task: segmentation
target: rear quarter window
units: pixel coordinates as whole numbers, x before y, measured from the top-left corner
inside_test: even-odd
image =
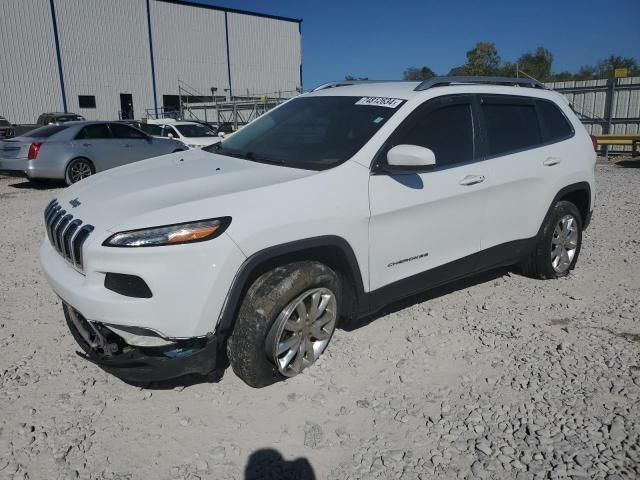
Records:
[[[564,114],[557,105],[549,101],[541,100],[536,102],[543,125],[545,136],[545,142],[551,142],[558,141],[572,136],[573,132],[573,128]]]

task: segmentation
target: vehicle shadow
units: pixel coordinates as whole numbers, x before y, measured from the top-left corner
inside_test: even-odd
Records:
[[[285,460],[279,452],[273,449],[268,448],[255,451],[249,457],[245,470],[245,480],[279,480],[283,479],[300,480],[315,480],[316,476],[310,463],[306,458],[299,458],[289,461]]]
[[[23,179],[24,181],[16,183],[9,184],[9,188],[10,187],[18,189],[35,190],[47,190],[63,188],[65,187],[64,183],[60,181],[50,180],[44,180],[32,181],[27,179]]]
[[[514,266],[510,268],[504,267],[474,275],[457,281],[410,296],[402,300],[397,301],[385,307],[381,310],[371,315],[357,319],[343,321],[338,328],[347,331],[354,331],[390,314],[400,311],[415,305],[447,295],[453,292],[465,289],[483,283],[489,282],[509,273],[517,273]]]
[[[630,160],[621,160],[615,163],[616,167],[627,168],[640,168],[640,158],[636,159]]]

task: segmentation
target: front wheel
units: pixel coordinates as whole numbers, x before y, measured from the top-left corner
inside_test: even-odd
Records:
[[[233,370],[244,382],[253,387],[263,387],[283,379],[297,375],[316,362],[326,348],[332,337],[339,315],[341,288],[338,275],[324,264],[313,261],[305,261],[281,266],[263,274],[254,282],[247,292],[240,308],[234,329],[227,343],[227,352]]]
[[[65,176],[65,181],[68,186],[90,176],[95,173],[95,170],[92,163],[88,159],[82,158],[78,158],[71,161],[68,165],[66,169]]]
[[[566,276],[575,267],[582,244],[582,218],[577,208],[573,203],[566,201],[560,201],[555,204],[546,219],[534,250],[528,260],[523,266],[524,273],[535,278],[548,279]]]

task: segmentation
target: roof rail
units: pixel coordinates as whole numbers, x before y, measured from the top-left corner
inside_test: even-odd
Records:
[[[420,83],[413,91],[423,91],[435,87],[456,84],[482,84],[505,85],[546,89],[543,84],[535,80],[527,78],[518,78],[495,76],[445,76],[441,77],[434,77]]]
[[[326,89],[353,85],[371,83],[384,83],[397,82],[401,82],[404,80],[345,80],[343,81],[338,81],[328,82],[320,85],[312,90],[313,92]]]

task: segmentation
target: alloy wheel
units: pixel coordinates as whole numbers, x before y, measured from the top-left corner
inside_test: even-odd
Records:
[[[92,175],[92,170],[90,165],[85,161],[80,160],[72,164],[70,168],[69,175],[71,182],[75,183],[83,179]]]
[[[266,348],[267,353],[282,375],[289,377],[295,376],[315,362],[320,356],[328,344],[335,328],[337,316],[337,302],[334,293],[326,288],[314,288],[303,293],[286,305],[275,321],[267,338]]]
[[[550,254],[552,266],[557,273],[562,274],[567,272],[574,258],[577,251],[579,234],[578,229],[578,223],[573,215],[567,214],[560,219],[555,227],[551,241],[551,252]]]

